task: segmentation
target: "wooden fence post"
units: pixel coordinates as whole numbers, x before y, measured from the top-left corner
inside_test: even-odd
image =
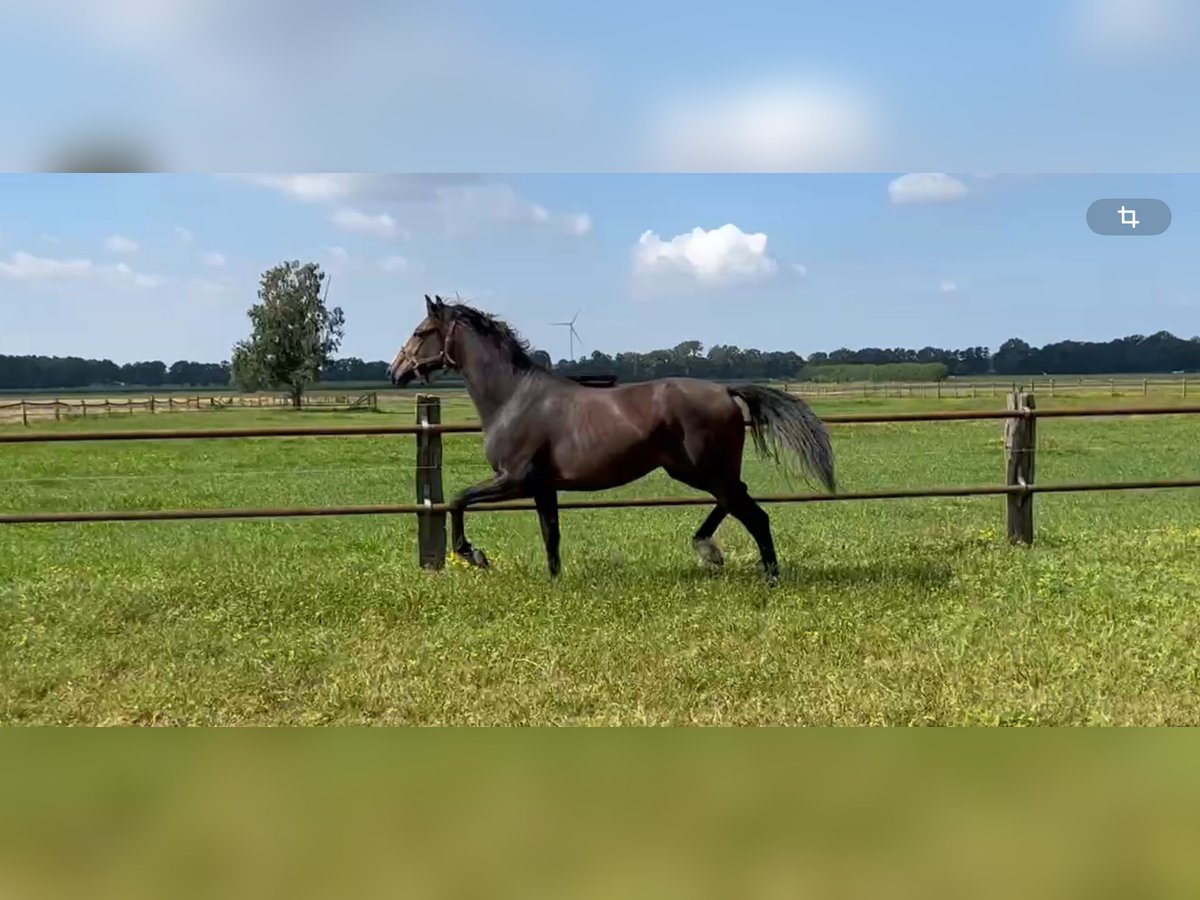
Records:
[[[1010,486],[1028,486],[1034,484],[1036,439],[1036,419],[1030,416],[1005,419],[1006,483]],[[1030,545],[1033,541],[1033,493],[1013,493],[1007,495],[1007,531],[1010,542]],[[1035,400],[1032,394],[1015,392],[1007,398],[1007,409],[1011,411],[1036,409]]]
[[[1187,394],[1187,378],[1184,374],[1182,381],[1182,396],[1186,398]]]
[[[61,420],[60,407],[61,401],[56,398],[54,402],[54,413],[56,422]]]
[[[444,502],[442,475],[442,433],[423,430],[417,434],[416,500],[418,504],[439,504]],[[418,559],[421,567],[435,570],[444,568],[446,553],[446,514],[442,512],[418,513]],[[416,399],[417,425],[424,427],[441,424],[440,401],[437,396],[421,394]]]
[[[20,402],[21,413],[22,419],[22,423],[24,426],[28,426],[28,422],[26,402],[23,398]]]

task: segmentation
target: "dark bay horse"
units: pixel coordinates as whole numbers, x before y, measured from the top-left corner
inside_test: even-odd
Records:
[[[716,505],[693,536],[694,550],[708,563],[722,566],[724,557],[712,537],[728,514],[739,520],[756,541],[768,579],[777,581],[778,565],[767,513],[752,499],[741,477],[746,421],[737,400],[745,404],[756,450],[780,463],[780,448],[792,452],[829,491],[835,490],[833,451],[824,425],[804,401],[778,390],[756,385],[728,386],[693,378],[669,378],[602,389],[580,385],[546,370],[531,358],[528,345],[506,323],[469,306],[426,296],[426,316],[389,365],[390,380],[398,386],[447,368],[461,374],[483,425],[485,456],[496,474],[492,480],[466,489],[450,502],[452,552],[474,565],[487,566],[486,555],[466,540],[463,510],[474,504],[532,497],[537,508],[551,577],[560,571],[557,491],[599,491],[628,483],[662,467],[672,479],[713,495]]]

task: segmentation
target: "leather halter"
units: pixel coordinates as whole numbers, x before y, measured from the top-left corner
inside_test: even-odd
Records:
[[[441,349],[438,354],[421,359],[410,357],[414,371],[427,376],[427,372],[442,368],[448,368],[457,370],[457,362],[450,356],[449,349],[450,339],[458,325],[458,321],[452,321],[443,338]],[[439,329],[435,328],[427,330],[424,334],[431,333]]]

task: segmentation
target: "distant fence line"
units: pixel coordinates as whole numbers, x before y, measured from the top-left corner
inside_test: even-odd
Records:
[[[122,413],[133,414],[140,410],[151,414],[205,409],[287,407],[292,405],[290,398],[274,395],[235,395],[185,396],[177,399],[173,394],[163,398],[152,396],[143,399],[114,400],[110,398],[67,400],[59,398],[43,401],[24,399],[0,404],[0,412],[7,410],[13,418],[20,417],[22,424],[28,426],[31,418],[53,418],[58,421],[65,417],[109,416]],[[306,394],[302,399],[303,408],[379,409],[377,393],[373,391],[362,394]]]
[[[1189,394],[1188,376],[1170,379],[1153,378],[1131,379],[1092,379],[1084,376],[1075,378],[1049,378],[1002,381],[995,380],[949,379],[938,382],[784,382],[784,389],[801,396],[832,397],[891,397],[950,398],[1000,396],[1019,391],[1046,394],[1051,397],[1081,393],[1107,392],[1111,396],[1134,394],[1148,396],[1152,391],[1163,392],[1170,388],[1186,398]]]
[[[0,432],[0,443],[41,443],[101,441],[405,435],[416,435],[416,503],[257,509],[202,509],[0,514],[0,524],[274,518],[387,514],[410,514],[418,517],[418,564],[435,569],[445,566],[447,504],[444,497],[442,434],[482,433],[479,423],[441,423],[441,398],[426,394],[417,397],[417,421],[414,425],[166,430],[137,430],[67,433]],[[1200,487],[1200,479],[1035,484],[1036,421],[1046,418],[1117,417],[1200,414],[1200,406],[1064,409],[1039,410],[1029,392],[1009,393],[1007,410],[950,411],[897,414],[831,415],[823,418],[829,425],[850,424],[990,420],[1004,420],[1005,484],[998,485],[893,489],[835,494],[816,493],[757,496],[763,503],[792,503],[983,496],[1005,496],[1009,541],[1027,545],[1033,543],[1033,497],[1040,493],[1099,492]],[[706,496],[562,500],[563,509],[602,509],[712,505],[713,500]],[[505,511],[534,509],[528,500],[472,506],[473,511]]]

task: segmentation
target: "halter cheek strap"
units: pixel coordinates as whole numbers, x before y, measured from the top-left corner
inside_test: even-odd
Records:
[[[419,370],[432,364],[437,368],[446,368],[457,369],[457,362],[450,356],[449,349],[450,340],[459,322],[453,321],[442,340],[442,347],[440,353],[434,356],[423,359],[414,359],[413,363],[415,369]]]
[[[457,362],[450,356],[449,349],[450,340],[454,332],[458,325],[458,321],[454,320],[451,324],[443,340],[441,356],[444,366],[455,369],[458,367]]]

